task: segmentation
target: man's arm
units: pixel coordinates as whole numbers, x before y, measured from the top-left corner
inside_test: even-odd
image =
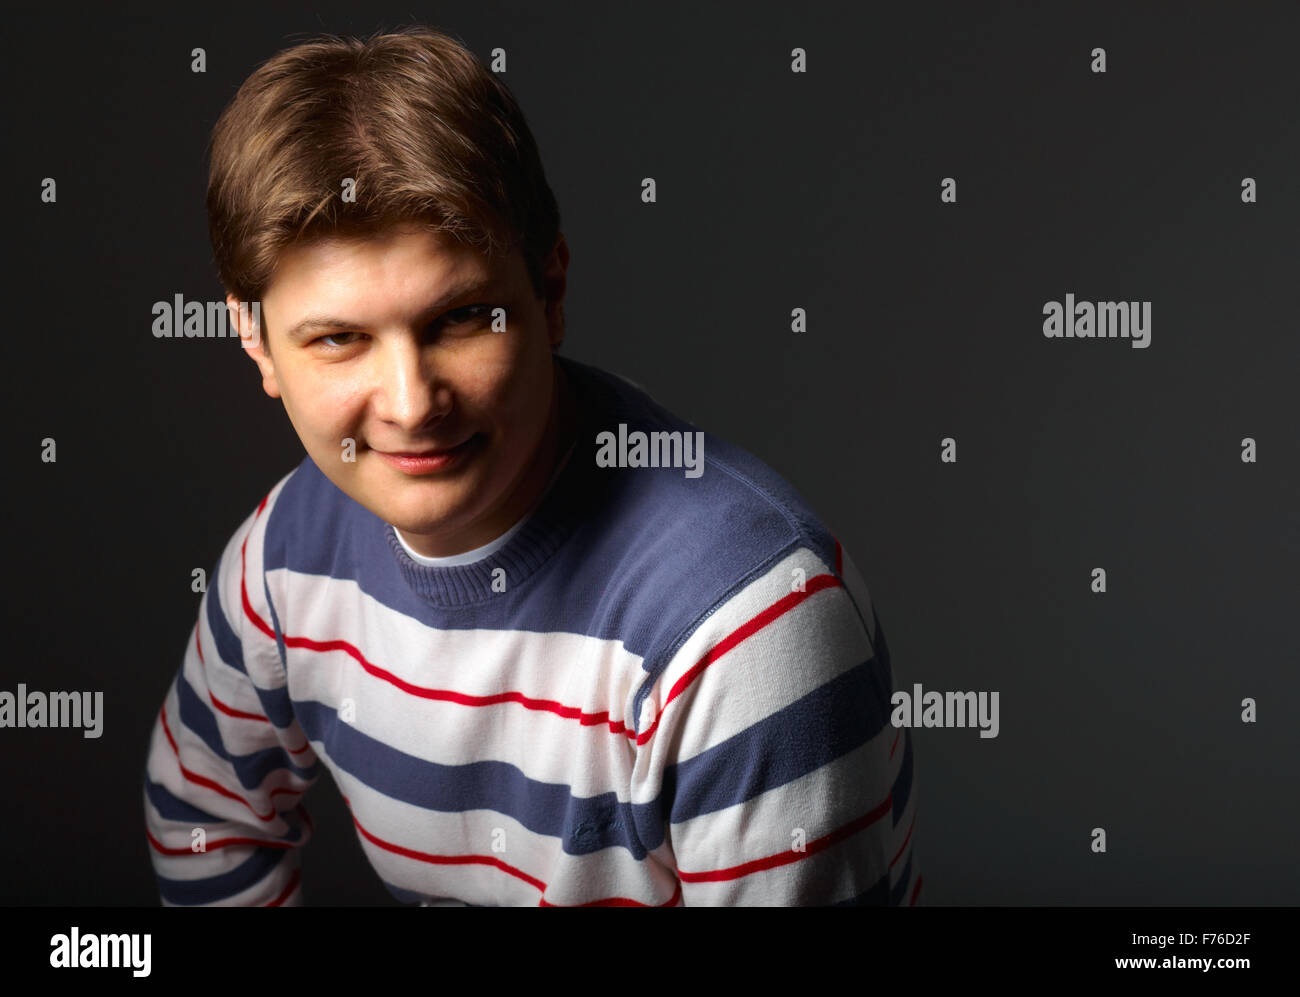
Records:
[[[261,545],[267,509],[265,503],[236,530],[200,603],[198,621],[154,725],[145,770],[144,807],[151,859],[164,906],[299,905],[300,848],[311,838],[311,823],[298,798],[318,778],[320,765],[292,713],[276,642],[262,630],[268,617],[261,567]]]
[[[859,577],[848,582],[809,551],[801,549],[729,599],[697,629],[670,661],[643,708],[650,772],[662,772],[661,805],[666,808],[668,860],[675,863],[685,905],[908,905],[916,901],[921,878],[913,834],[916,813],[910,736],[889,724],[893,678],[884,636]]]

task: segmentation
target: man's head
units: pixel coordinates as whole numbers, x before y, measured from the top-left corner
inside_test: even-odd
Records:
[[[416,29],[372,38],[319,40],[280,53],[249,77],[214,128],[208,206],[213,248],[234,316],[240,302],[261,301],[261,327],[246,345],[270,396],[280,398],[310,457],[340,489],[402,532],[415,549],[436,556],[484,544],[517,520],[543,486],[555,458],[561,402],[553,353],[564,336],[562,303],[568,254],[535,144],[513,97],[472,55],[444,35]],[[401,464],[385,454],[442,450],[468,444],[447,466]]]

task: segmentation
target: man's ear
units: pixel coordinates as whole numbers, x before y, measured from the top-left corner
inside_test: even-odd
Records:
[[[243,303],[232,293],[228,293],[226,297],[231,323],[238,331],[243,349],[256,364],[261,372],[264,390],[271,398],[280,398],[281,394],[272,361],[265,349],[262,337],[264,329],[261,319],[261,302]]]
[[[566,272],[569,261],[569,252],[564,235],[560,232],[556,244],[544,265],[543,284],[545,295],[545,310],[548,328],[548,337],[552,350],[558,349],[565,335],[565,323],[563,305],[567,284]]]

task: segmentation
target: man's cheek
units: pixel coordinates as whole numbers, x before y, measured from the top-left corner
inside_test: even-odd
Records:
[[[355,402],[354,396],[347,392],[313,391],[296,394],[290,416],[302,436],[324,450],[331,450],[345,460],[350,452],[358,452],[365,446],[356,421],[352,418]],[[286,400],[286,409],[291,407]]]

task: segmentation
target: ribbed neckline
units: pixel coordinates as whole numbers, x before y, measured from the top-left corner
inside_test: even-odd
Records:
[[[500,597],[500,591],[493,590],[494,572],[502,568],[507,592],[522,583],[544,565],[586,517],[602,483],[609,479],[599,475],[591,449],[596,435],[623,406],[608,384],[596,377],[594,369],[558,354],[555,359],[562,364],[574,391],[577,429],[574,451],[544,498],[509,542],[490,555],[469,564],[452,566],[428,566],[417,563],[408,555],[392,529],[385,524],[384,535],[405,581],[418,596],[441,609],[468,606]]]

